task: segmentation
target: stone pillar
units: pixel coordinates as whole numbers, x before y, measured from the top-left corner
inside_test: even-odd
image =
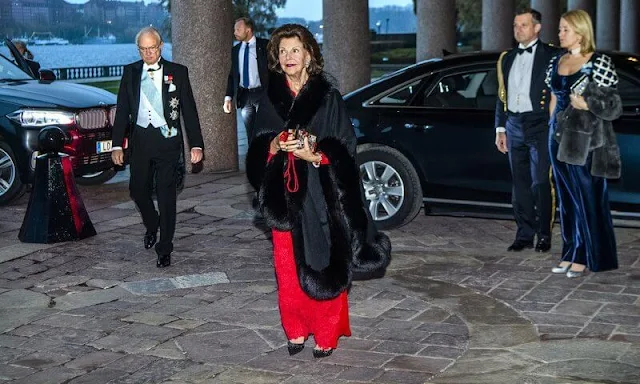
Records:
[[[640,39],[638,35],[640,32],[640,0],[621,0],[620,7],[620,50],[625,52],[636,53],[640,53]]]
[[[323,0],[323,54],[326,71],[337,78],[339,90],[344,94],[370,83],[371,79],[369,15],[368,0]]]
[[[560,11],[560,3],[556,0],[531,0],[531,7],[541,13],[542,17],[542,28],[540,37],[543,42],[551,43],[557,45],[558,45],[558,27],[561,14]]]
[[[568,0],[567,7],[568,10],[575,10],[580,9],[585,11],[589,14],[591,18],[594,25],[596,21],[596,0]]]
[[[231,50],[233,42],[233,9],[231,0],[172,0],[172,33],[173,61],[188,66],[190,80],[197,105],[205,146],[204,172],[234,171],[238,169],[238,145],[235,113],[225,114],[222,108],[226,87],[228,72],[231,66]]]
[[[619,47],[619,36],[620,30],[619,26],[620,16],[620,0],[597,0],[597,7],[595,28],[596,36],[596,48],[600,50],[617,50]]]
[[[513,24],[515,4],[513,0],[482,0],[482,50],[503,50],[512,47],[514,39],[513,36]]]
[[[436,57],[443,57],[443,49],[452,52],[456,52],[456,6],[455,1],[447,0],[417,0],[417,26],[416,49],[416,58],[417,62]]]

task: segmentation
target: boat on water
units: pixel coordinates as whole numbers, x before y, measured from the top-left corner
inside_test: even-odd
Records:
[[[85,25],[85,33],[83,39],[84,44],[116,44],[116,37],[113,33],[109,33],[101,35],[99,26],[97,29],[97,33],[96,36],[90,36],[91,30],[92,32],[93,27],[87,28]]]
[[[27,44],[32,45],[68,45],[69,41],[65,39],[58,37],[54,36],[51,32],[33,32],[31,36],[27,40]]]
[[[83,42],[85,44],[115,44],[116,42],[116,36],[112,34],[107,34],[102,36],[84,37]]]

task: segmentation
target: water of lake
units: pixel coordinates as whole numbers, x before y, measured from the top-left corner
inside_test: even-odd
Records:
[[[87,66],[112,65],[121,65],[130,63],[139,60],[140,58],[135,44],[106,44],[104,45],[75,45],[53,46],[29,46],[29,48],[34,55],[34,60],[39,62],[42,68],[82,67]],[[172,54],[172,45],[165,42],[162,54],[164,58],[171,60]],[[3,45],[0,49],[0,53],[10,58],[8,49]]]

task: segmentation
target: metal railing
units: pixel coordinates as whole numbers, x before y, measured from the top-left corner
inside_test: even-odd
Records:
[[[121,77],[123,72],[124,65],[109,65],[105,66],[78,67],[56,68],[52,69],[58,80],[70,80],[91,79],[115,77]]]

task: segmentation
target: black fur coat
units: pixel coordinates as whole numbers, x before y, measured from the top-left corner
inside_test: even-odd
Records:
[[[294,99],[283,75],[274,75],[269,84],[269,99],[262,102],[256,117],[256,136],[249,148],[246,161],[247,175],[250,182],[259,193],[260,207],[268,225],[275,229],[292,233],[296,266],[301,287],[310,297],[320,300],[335,298],[348,287],[353,279],[382,277],[390,261],[391,244],[387,235],[376,231],[363,203],[359,171],[355,161],[356,138],[340,94],[324,76],[312,76]],[[317,168],[302,159],[293,161],[299,185],[297,192],[290,192],[286,185],[285,173],[289,161],[286,153],[281,151],[268,160],[270,142],[279,132],[297,127],[303,128],[317,136],[317,148],[331,163]]]
[[[621,174],[621,166],[620,153],[613,128],[612,121],[620,117],[622,113],[622,104],[621,99],[616,89],[612,87],[599,86],[594,82],[590,82],[582,94],[590,110],[579,110],[570,105],[564,110],[558,113],[555,138],[559,145],[557,156],[557,160],[574,165],[585,165],[589,154],[593,152],[590,174],[594,176],[617,179]]]

